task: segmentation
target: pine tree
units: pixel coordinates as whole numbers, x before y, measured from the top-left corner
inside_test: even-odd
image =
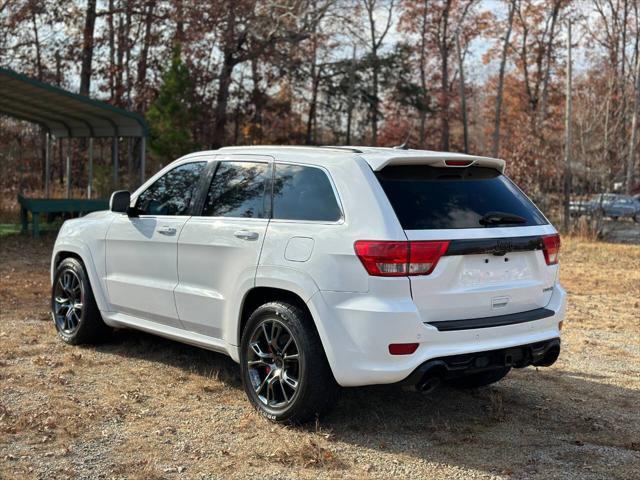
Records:
[[[189,69],[181,59],[180,48],[176,47],[170,66],[163,76],[162,83],[157,97],[147,112],[147,118],[151,128],[150,148],[157,160],[164,164],[200,148],[194,137],[194,126],[198,117],[198,109],[194,100],[194,88]]]

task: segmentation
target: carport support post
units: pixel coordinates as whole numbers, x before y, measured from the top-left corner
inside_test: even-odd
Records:
[[[90,136],[88,146],[88,158],[89,162],[88,169],[88,177],[87,196],[88,200],[92,198],[93,176],[93,138]]]
[[[67,198],[71,198],[71,137],[67,137],[66,160],[66,184]]]
[[[141,184],[145,183],[146,155],[146,139],[143,135],[141,138],[140,149],[140,170]]]
[[[112,137],[112,150],[113,172],[113,188],[116,189],[118,188],[118,171],[119,167],[118,156],[118,137]]]
[[[48,131],[45,134],[45,198],[50,198],[50,180],[51,158],[51,135]]]

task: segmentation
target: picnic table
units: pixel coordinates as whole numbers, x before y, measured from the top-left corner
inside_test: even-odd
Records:
[[[27,213],[31,212],[32,224],[32,237],[39,237],[39,217],[40,213],[61,214],[81,215],[95,211],[106,210],[110,207],[108,199],[52,199],[48,198],[44,199],[40,199],[28,198],[18,195],[18,202],[20,206],[20,214],[23,233],[28,231],[29,218]]]

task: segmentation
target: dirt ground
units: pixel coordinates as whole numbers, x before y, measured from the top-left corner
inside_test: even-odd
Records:
[[[620,245],[564,240],[562,259],[562,281],[570,293],[568,318],[563,331],[563,352],[553,368],[516,370],[496,386],[469,392],[442,388],[426,396],[389,386],[345,390],[335,411],[318,424],[295,428],[271,424],[253,412],[242,390],[236,365],[227,357],[144,334],[122,330],[108,343],[95,347],[68,347],[58,340],[48,313],[50,236],[38,241],[19,236],[0,237],[0,478],[239,478],[260,476],[264,478],[530,478],[623,479],[640,478],[640,246]]]

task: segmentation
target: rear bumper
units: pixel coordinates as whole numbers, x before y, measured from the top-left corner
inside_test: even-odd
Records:
[[[551,366],[557,359],[560,353],[560,338],[555,338],[543,342],[495,350],[443,357],[429,360],[420,365],[405,379],[401,383],[408,385],[414,385],[422,383],[427,375],[434,375],[442,379],[449,379],[458,378],[465,375],[493,369],[506,367],[523,368],[531,365],[538,366]]]
[[[315,320],[333,373],[338,383],[343,386],[355,386],[396,383],[406,379],[417,369],[429,360],[531,345],[560,338],[559,323],[565,318],[566,302],[566,292],[556,283],[549,303],[545,306],[546,314],[540,318],[515,323],[458,330],[440,330],[435,326],[424,323],[412,299],[402,295],[396,297],[384,298],[362,294],[339,292],[318,292],[309,300],[308,305]],[[388,345],[392,343],[413,343],[419,343],[418,349],[411,355],[389,355]]]

